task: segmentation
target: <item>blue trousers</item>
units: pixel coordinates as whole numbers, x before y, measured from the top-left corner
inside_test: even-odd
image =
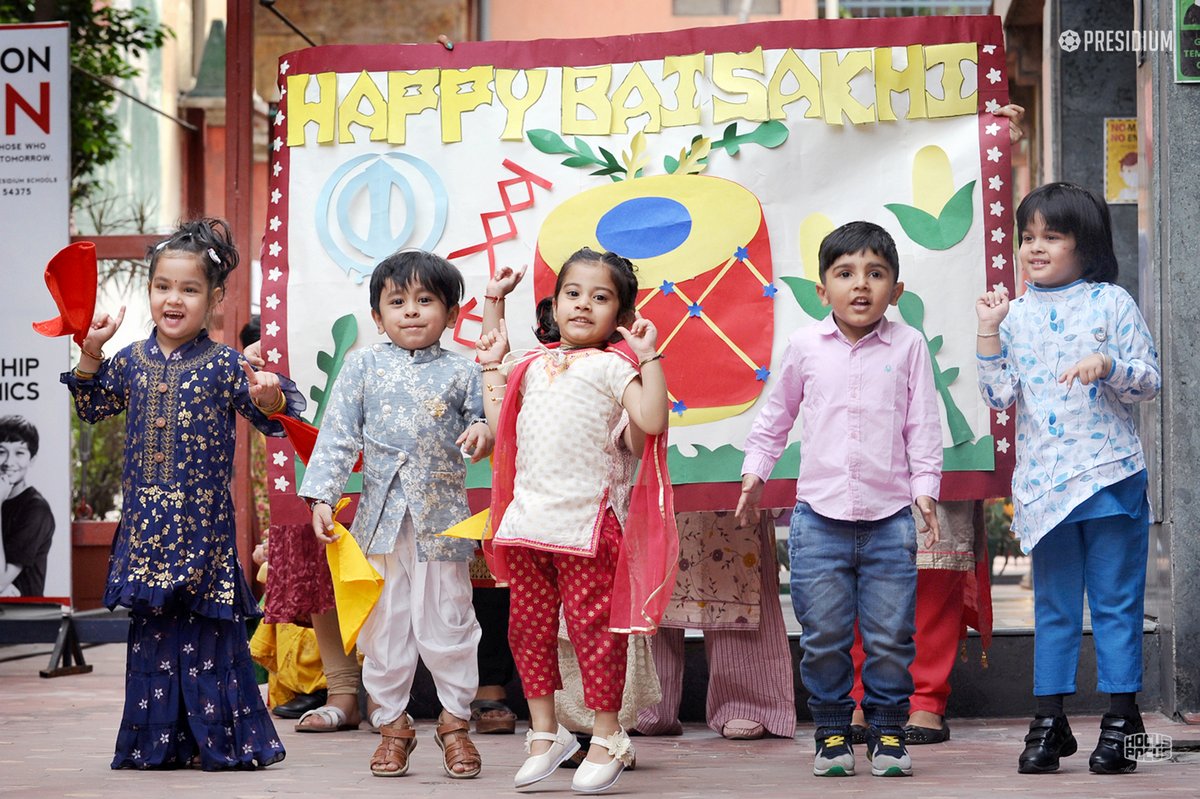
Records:
[[[855,680],[851,651],[854,640],[854,624],[857,617],[866,655],[862,673],[865,695],[862,704],[867,723],[881,727],[899,727],[907,723],[913,682],[909,669],[915,654],[916,528],[908,506],[888,518],[872,521],[843,521],[820,516],[802,501],[795,508],[790,528],[791,598],[801,627],[801,677],[810,695],[808,705],[817,726],[848,726],[856,703],[850,694]]]
[[[1097,665],[1097,690],[1108,693],[1138,692],[1142,687],[1142,646],[1149,517],[1148,510],[1138,517],[1110,516],[1060,524],[1043,537],[1032,550],[1035,621],[1034,695],[1072,694],[1076,692],[1076,677],[1082,634],[1084,590],[1090,608]]]

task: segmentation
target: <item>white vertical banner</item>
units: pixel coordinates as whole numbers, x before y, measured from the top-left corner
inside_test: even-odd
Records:
[[[58,375],[69,367],[69,338],[43,338],[30,325],[59,315],[42,275],[50,258],[68,243],[70,202],[69,56],[68,26],[66,22],[0,26],[0,320],[0,495],[6,564],[20,566],[23,574],[11,579],[0,576],[0,596],[22,586],[32,595],[68,598],[71,594],[71,487],[69,402]],[[48,535],[47,504],[53,519],[53,531]],[[29,441],[30,425],[36,432],[36,444]]]

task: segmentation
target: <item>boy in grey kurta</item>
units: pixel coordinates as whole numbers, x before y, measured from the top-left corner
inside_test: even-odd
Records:
[[[492,438],[483,416],[479,365],[440,347],[439,336],[456,322],[463,285],[460,273],[443,258],[420,251],[403,251],[383,260],[373,272],[370,288],[372,316],[389,341],[362,348],[350,354],[337,378],[299,494],[313,507],[314,532],[321,541],[332,540],[331,504],[339,497],[361,449],[363,457],[363,490],[350,532],[384,580],[383,592],[359,634],[358,647],[364,656],[363,683],[378,707],[371,717],[384,736],[370,763],[376,777],[406,774],[415,736],[406,709],[419,655],[431,672],[443,710],[436,733],[449,777],[474,777],[480,770],[479,754],[467,735],[470,705],[478,686],[476,651],[481,632],[474,614],[468,565],[475,551],[475,542],[438,535],[469,515],[465,489],[465,466],[461,447],[477,461],[491,452]]]

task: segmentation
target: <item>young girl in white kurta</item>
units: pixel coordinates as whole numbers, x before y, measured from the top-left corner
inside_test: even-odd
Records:
[[[984,294],[977,302],[979,384],[986,402],[998,411],[1016,403],[1017,462],[1013,477],[1014,527],[1026,552],[1032,551],[1035,609],[1034,691],[1038,706],[1017,765],[1023,774],[1057,771],[1060,758],[1076,753],[1077,743],[1063,711],[1063,696],[1075,693],[1085,589],[1092,618],[1099,690],[1110,694],[1110,711],[1102,717],[1099,741],[1088,762],[1093,773],[1133,772],[1137,762],[1125,745],[1127,736],[1145,733],[1134,697],[1142,685],[1142,631],[1149,516],[1145,460],[1135,427],[1134,404],[1154,398],[1160,387],[1157,353],[1134,299],[1116,284],[1117,266],[1107,205],[1092,193],[1069,183],[1052,183],[1032,191],[1017,209],[1021,265],[1031,281],[1025,294],[1010,304],[1004,288]]]
[[[631,263],[618,255],[585,249],[573,254],[559,273],[554,295],[539,306],[539,339],[550,344],[513,363],[500,363],[509,348],[503,321],[478,344],[485,385],[485,412],[498,434],[492,512],[494,536],[487,546],[496,576],[508,580],[512,593],[509,639],[530,707],[529,757],[515,777],[516,788],[526,787],[547,777],[580,746],[555,717],[554,691],[562,687],[557,660],[560,601],[582,671],[585,702],[596,714],[591,749],[572,780],[575,791],[599,792],[614,784],[629,758],[629,739],[617,722],[625,679],[627,633],[652,630],[671,591],[676,557],[669,549],[670,507],[662,507],[654,526],[627,519],[635,458],[648,434],[651,438],[667,428],[667,397],[654,326],[634,313],[637,282]],[[665,462],[660,447],[646,466],[665,482]],[[503,295],[487,298],[498,307]],[[624,339],[628,352],[612,343]]]

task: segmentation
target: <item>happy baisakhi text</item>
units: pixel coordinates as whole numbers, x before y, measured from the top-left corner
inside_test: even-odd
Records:
[[[698,77],[727,96],[712,98],[713,124],[736,120],[759,121],[787,119],[789,105],[807,100],[802,117],[842,126],[843,116],[855,125],[897,120],[892,93],[908,93],[907,119],[941,118],[976,114],[977,91],[962,97],[963,62],[979,63],[976,43],[906,46],[907,64],[897,68],[891,47],[849,51],[840,57],[837,51],[820,51],[817,74],[790,48],[768,75],[761,47],[747,53],[713,53],[708,74],[706,53],[661,58],[662,82],[656,83],[641,62],[633,62],[627,75],[614,86],[613,66],[561,67],[562,135],[604,136],[629,132],[629,120],[648,115],[643,131],[656,134],[664,128],[698,125],[702,114],[696,101]],[[430,69],[384,72],[386,86],[382,87],[364,70],[344,95],[338,96],[337,72],[288,75],[288,146],[304,146],[315,122],[317,144],[355,142],[351,124],[367,129],[370,140],[405,145],[407,118],[435,109],[439,112],[443,143],[462,141],[462,115],[498,100],[507,113],[501,140],[523,140],[525,114],[542,99],[550,68],[516,70],[479,66],[463,69]],[[851,96],[851,81],[866,70],[875,87],[875,102],[866,106]],[[927,90],[927,73],[941,66],[940,97]],[[677,75],[674,89],[667,89],[674,105],[664,103],[663,85]],[[526,90],[518,97],[514,88],[519,76],[524,75]],[[315,100],[308,86],[316,80]]]

